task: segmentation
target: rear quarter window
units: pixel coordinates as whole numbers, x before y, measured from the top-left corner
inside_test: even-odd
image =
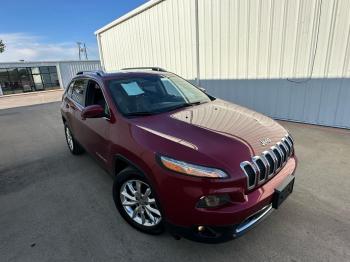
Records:
[[[67,96],[70,97],[71,97],[73,87],[74,83],[74,81],[72,81],[67,88],[66,93]]]
[[[74,101],[83,106],[85,102],[85,97],[88,80],[84,79],[77,79],[79,80],[75,80],[74,84],[73,84],[71,97]]]

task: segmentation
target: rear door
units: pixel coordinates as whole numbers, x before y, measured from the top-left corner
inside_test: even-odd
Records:
[[[74,83],[74,81],[72,81],[69,85],[63,96],[63,98],[61,108],[62,112],[67,122],[71,129],[72,130],[71,124],[74,119],[74,112],[73,108],[74,104],[72,100],[71,101],[71,96]]]
[[[71,103],[70,107],[72,111],[74,118],[72,122],[71,120],[71,127],[73,134],[74,137],[85,149],[89,150],[88,146],[87,142],[86,144],[87,138],[85,132],[85,124],[81,116],[82,110],[83,110],[85,106],[85,102],[86,92],[88,81],[87,79],[76,79],[73,86],[72,90],[71,99]]]

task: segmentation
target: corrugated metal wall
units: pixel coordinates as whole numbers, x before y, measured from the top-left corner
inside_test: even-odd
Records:
[[[346,0],[224,0],[217,1],[213,0],[199,0],[199,24],[201,71],[201,76],[210,79],[216,78],[225,79],[308,78],[310,75],[317,41],[317,49],[312,77],[319,78],[350,77],[350,41],[349,37],[350,19],[350,1]]]
[[[107,71],[112,71],[120,69],[124,67],[147,66],[159,66],[178,73],[188,79],[192,79],[196,77],[196,73],[195,8],[195,2],[191,0],[163,1],[151,8],[127,20],[100,34],[101,46],[104,66]]]
[[[60,76],[61,87],[66,88],[73,76],[74,77],[75,76],[77,72],[82,71],[101,70],[101,66],[100,61],[66,61],[68,62],[63,61],[62,62],[58,62],[58,73]]]
[[[350,128],[350,53],[350,1],[346,0],[198,0],[198,32],[196,25],[196,0],[165,0],[146,10],[109,28],[99,31],[101,57],[107,70],[114,70],[131,66],[161,66],[177,73],[190,80],[200,77],[200,85],[216,96],[251,108],[277,118],[319,124]]]

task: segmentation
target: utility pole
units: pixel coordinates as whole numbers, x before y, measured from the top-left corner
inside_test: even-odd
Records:
[[[85,55],[85,59],[88,60],[87,49],[85,42],[83,46],[83,47]]]
[[[78,49],[79,59],[80,60],[82,60],[82,56],[85,56],[85,59],[88,60],[87,49],[86,44],[81,42],[77,42]]]

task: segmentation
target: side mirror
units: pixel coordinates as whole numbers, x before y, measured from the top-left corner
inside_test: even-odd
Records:
[[[206,93],[206,89],[201,87],[198,87],[198,90],[199,88],[202,92]]]
[[[82,113],[81,114],[82,119],[91,118],[100,118],[105,116],[104,110],[102,106],[100,105],[90,105],[83,109]]]

